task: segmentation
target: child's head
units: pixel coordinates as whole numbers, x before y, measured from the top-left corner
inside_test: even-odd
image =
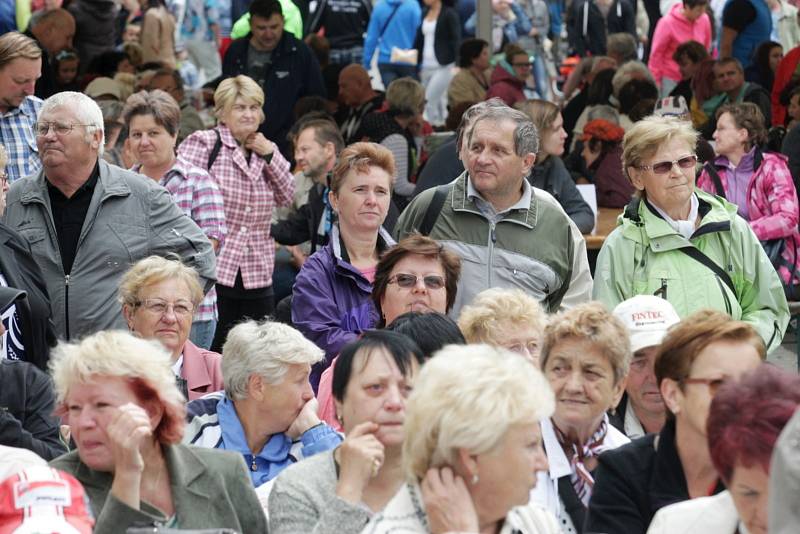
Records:
[[[56,80],[59,85],[65,85],[73,83],[77,79],[79,64],[79,57],[77,51],[74,49],[69,48],[61,51],[56,55]]]
[[[122,36],[122,42],[125,43],[133,42],[138,43],[140,39],[141,29],[141,25],[134,23],[128,23],[125,27]]]
[[[791,92],[787,112],[791,119],[796,120],[800,120],[800,85]]]

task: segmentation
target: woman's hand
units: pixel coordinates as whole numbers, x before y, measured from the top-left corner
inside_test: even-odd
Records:
[[[321,422],[317,414],[318,410],[318,400],[313,396],[309,401],[307,401],[296,418],[292,423],[286,433],[290,438],[294,439],[300,436],[308,430]]]
[[[264,135],[260,132],[254,132],[247,136],[244,143],[244,147],[262,157],[265,157],[273,153],[274,149],[274,145],[264,137]]]
[[[141,452],[141,446],[152,434],[152,430],[149,416],[143,408],[132,403],[128,403],[118,407],[106,429],[106,433],[109,439],[109,445],[114,461],[115,473],[141,473],[144,468],[144,462]]]
[[[348,435],[337,451],[340,468],[336,492],[337,496],[350,503],[357,504],[361,502],[364,489],[372,477],[376,476],[384,460],[384,447],[373,434],[380,428],[378,424],[369,421],[357,425]]]
[[[435,468],[429,469],[421,484],[421,489],[431,534],[437,534],[451,532],[479,533],[478,518],[469,492],[463,479],[453,473],[452,469],[448,467],[439,469]]]

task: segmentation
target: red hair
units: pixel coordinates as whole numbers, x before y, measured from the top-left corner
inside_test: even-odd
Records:
[[[771,364],[762,364],[756,369],[747,373],[738,381],[731,381],[723,385],[716,394],[711,404],[707,425],[708,444],[713,464],[723,481],[729,483],[735,467],[740,464],[746,467],[761,466],[768,474],[773,449],[781,431],[800,405],[800,376],[783,370]]]
[[[162,413],[161,419],[153,434],[157,442],[164,444],[177,444],[182,440],[185,426],[186,412],[184,404],[177,405],[164,400],[155,388],[142,378],[126,378],[131,390],[140,402],[141,406],[151,414],[150,409],[161,407]]]

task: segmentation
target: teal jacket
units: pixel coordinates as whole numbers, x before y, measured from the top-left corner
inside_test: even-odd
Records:
[[[267,532],[267,524],[264,512],[252,485],[242,456],[234,452],[178,445],[165,445],[163,449],[170,477],[170,484],[177,523],[179,529],[196,529],[229,528],[237,532],[258,534]],[[77,450],[50,461],[50,466],[65,471],[79,480],[83,486],[96,519],[94,534],[123,534],[127,528],[137,523],[164,522],[168,520],[156,509],[143,501],[139,511],[131,508],[110,494],[113,478],[113,473],[93,470],[81,462]]]
[[[779,346],[790,317],[781,281],[747,222],[737,215],[737,207],[720,198],[698,190],[700,224],[689,241],[675,231],[646,201],[633,200],[619,218],[617,227],[607,238],[598,256],[595,274],[593,297],[612,309],[620,302],[639,294],[655,294],[666,298],[674,307],[680,317],[685,317],[700,309],[709,308],[725,312],[735,319],[749,323],[757,330],[770,350]],[[709,268],[679,250],[691,243],[727,272],[733,282],[734,292]]]

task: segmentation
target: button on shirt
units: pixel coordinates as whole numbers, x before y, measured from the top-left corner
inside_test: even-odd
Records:
[[[77,251],[78,243],[81,232],[99,176],[99,168],[97,163],[89,178],[69,199],[56,187],[47,180],[47,188],[52,210],[53,221],[56,230],[63,270],[66,275],[71,272]]]
[[[37,173],[41,169],[42,165],[39,158],[33,126],[36,121],[37,115],[42,105],[42,100],[33,96],[28,96],[19,107],[0,114],[0,142],[5,148],[8,154],[8,161],[6,167],[9,183],[13,182],[23,177]]]

